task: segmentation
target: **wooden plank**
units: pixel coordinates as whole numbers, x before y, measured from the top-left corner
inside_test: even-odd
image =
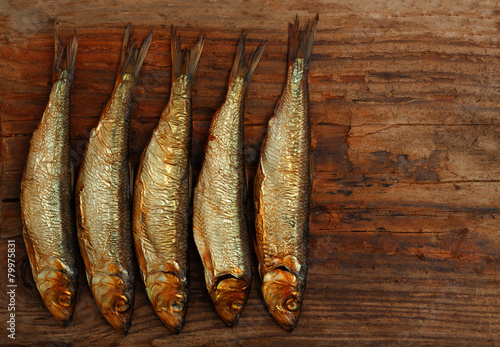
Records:
[[[500,178],[500,154],[498,150],[498,144],[500,140],[500,126],[488,125],[426,126],[415,125],[406,126],[366,126],[352,127],[347,140],[350,146],[348,155],[352,163],[354,172],[369,173],[393,171],[397,176],[410,177],[419,182],[432,181],[436,182],[494,180]]]
[[[26,258],[19,259],[19,273],[25,273],[18,294],[27,309],[19,310],[19,326],[36,322],[37,328],[52,331],[52,341],[80,343],[114,343],[118,341],[124,344],[166,342],[176,344],[236,343],[243,341],[254,343],[286,337],[293,344],[300,344],[306,337],[322,341],[346,342],[351,339],[398,343],[450,339],[436,323],[456,332],[453,341],[481,343],[491,342],[499,325],[496,319],[498,311],[497,292],[491,285],[495,283],[499,264],[495,262],[496,250],[487,248],[487,243],[471,239],[473,234],[450,233],[439,237],[427,234],[402,236],[389,233],[367,233],[335,234],[313,238],[308,290],[301,324],[291,336],[269,323],[269,317],[256,290],[252,291],[249,302],[241,321],[235,328],[229,329],[218,319],[204,290],[200,259],[194,255],[191,260],[193,266],[192,273],[190,312],[185,330],[178,336],[171,335],[156,317],[146,298],[141,284],[137,285],[136,307],[133,326],[128,336],[122,337],[110,331],[91,298],[87,285],[81,285],[74,320],[67,329],[61,329],[53,322],[34,289]],[[42,334],[29,339],[35,344],[47,340]],[[93,334],[82,335],[80,328],[83,323]],[[18,249],[23,250],[21,240],[16,238]],[[394,278],[393,272],[399,273],[398,280]],[[259,287],[258,281],[254,281],[253,286]],[[471,245],[484,245],[478,249]],[[80,275],[80,283],[86,280]],[[332,326],[332,320],[338,323]]]
[[[500,235],[497,223],[500,218],[500,86],[498,30],[500,7],[494,2],[434,2],[397,0],[392,2],[306,0],[296,4],[279,0],[189,2],[152,0],[107,2],[46,0],[34,1],[0,2],[0,95],[1,159],[0,254],[6,255],[6,240],[16,240],[17,330],[15,342],[0,333],[0,343],[36,344],[163,345],[378,345],[500,345],[500,304],[498,292]],[[267,124],[282,90],[286,72],[287,24],[298,14],[301,19],[321,13],[310,73],[310,84],[314,187],[311,204],[310,273],[300,325],[291,335],[279,329],[267,312],[255,277],[247,308],[237,326],[228,329],[217,316],[205,289],[201,264],[193,246],[191,250],[191,295],[186,327],[180,335],[172,335],[154,313],[138,280],[133,326],[126,337],[114,331],[97,310],[86,283],[80,258],[79,291],[74,319],[66,330],[56,324],[35,290],[23,243],[19,201],[20,183],[31,136],[45,108],[50,91],[53,54],[53,27],[50,18],[59,18],[64,37],[78,30],[79,46],[72,95],[71,159],[78,170],[89,135],[113,88],[124,26],[131,21],[139,38],[154,29],[153,41],[137,84],[133,105],[130,154],[135,167],[167,101],[170,89],[170,24],[176,24],[186,44],[194,43],[202,31],[206,31],[206,42],[193,87],[193,169],[196,181],[212,116],[223,100],[239,33],[246,28],[250,47],[264,37],[269,42],[247,93],[245,121],[245,155],[251,186]],[[5,285],[0,292],[0,317],[7,318]],[[7,257],[0,256],[0,272],[6,274]]]
[[[497,145],[500,140],[500,126],[488,125],[473,125],[441,126],[415,125],[411,126],[397,125],[351,127],[344,125],[317,124],[313,129],[313,152],[316,172],[331,171],[333,167],[343,173],[348,172],[362,174],[389,174],[400,179],[420,181],[448,182],[455,181],[492,181],[500,176],[500,155],[497,150]],[[25,136],[18,134],[4,138],[6,162],[5,171],[22,170],[29,147],[30,134]],[[141,117],[132,119],[131,150],[133,154],[141,152],[159,118],[145,118]],[[82,155],[91,128],[95,126],[97,119],[84,119],[74,121],[72,127],[74,134],[72,149]],[[260,144],[265,132],[265,127],[251,123],[249,115],[246,127],[246,146],[260,152]],[[195,131],[208,131],[210,120],[196,120]],[[193,162],[195,171],[201,167],[201,156],[197,152],[204,146],[193,146],[196,153]],[[257,165],[257,157],[253,155],[246,160],[253,165]],[[36,122],[30,122],[28,129],[36,128]],[[457,141],[451,148],[448,144],[453,141]],[[134,165],[139,163],[134,158]],[[206,136],[199,139],[203,142]]]

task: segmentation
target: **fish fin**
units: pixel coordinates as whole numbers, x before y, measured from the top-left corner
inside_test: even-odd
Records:
[[[66,71],[69,79],[72,80],[74,73],[76,56],[78,45],[76,30],[74,31],[74,35],[71,41],[67,44],[65,44],[64,40],[61,40],[60,35],[59,21],[55,21],[55,50],[53,70],[53,81],[58,80],[61,75]]]
[[[23,220],[23,238],[25,242],[26,249],[30,263],[35,283],[37,283],[36,277],[39,271],[38,266],[35,248],[34,247],[30,237],[29,237],[27,232],[27,228]]]
[[[149,276],[148,272],[149,272],[148,262],[146,260],[146,256],[144,250],[145,239],[142,235],[138,237],[135,237],[137,235],[134,235],[134,242],[136,239],[138,242],[134,244],[136,253],[136,257],[140,270],[140,274],[144,281]],[[141,235],[143,231],[141,230]]]
[[[258,270],[261,280],[264,273],[264,265],[263,259],[261,255],[260,249],[259,249],[256,237],[253,240],[255,253],[257,258],[258,264]]]
[[[189,201],[191,201],[192,197],[192,167],[190,159],[188,165],[189,169],[188,178],[188,187],[189,197]]]
[[[117,77],[121,74],[125,64],[126,64],[126,58],[128,54],[130,60],[130,51],[134,48],[135,48],[131,43],[130,41],[131,35],[130,33],[131,23],[128,23],[124,34],[121,51],[119,68],[118,69]]]
[[[210,251],[210,247],[207,240],[204,239],[199,245],[199,252],[205,269],[205,273],[209,273],[212,276],[214,276],[214,271],[213,262]]]
[[[311,56],[317,29],[317,25],[319,18],[319,14],[317,14],[312,22],[309,20],[306,27],[302,29],[299,24],[299,20],[297,15],[294,23],[289,23],[289,45],[288,58],[289,64],[292,63],[298,59],[304,59],[305,63],[308,68]]]
[[[273,116],[269,119],[267,129],[265,129],[265,133],[262,141],[259,153],[258,164],[258,168],[261,167],[261,161],[262,157],[265,152],[267,136],[268,130],[270,127],[273,121],[273,117],[275,116]],[[276,114],[275,112],[274,114]]]
[[[291,273],[298,277],[301,270],[304,265],[302,265],[296,257],[292,255],[287,255],[282,261],[282,266],[283,266]]]
[[[133,167],[131,162],[130,161],[128,162],[129,166],[129,198],[132,198],[133,196],[134,185],[134,181],[133,176],[134,178],[134,172]]]
[[[314,172],[314,158],[313,153],[310,153],[310,158],[309,167],[310,173],[309,171],[310,177],[310,182],[311,188],[312,188]]]
[[[117,77],[117,83],[120,83],[126,79],[126,75],[130,75],[132,78],[134,83],[136,82],[146,55],[149,49],[152,39],[152,31],[150,31],[149,35],[145,37],[140,47],[136,47],[136,42],[132,38],[134,34],[130,32],[131,24],[129,23],[126,28],[123,40],[120,62]]]
[[[244,169],[245,177],[245,183],[246,191],[248,191],[249,181],[248,167],[245,163],[245,171]]]
[[[248,172],[249,170],[247,165],[245,161],[244,166],[244,173],[245,183],[243,188],[244,190],[244,198],[245,204],[244,202],[245,208],[245,210],[248,211],[250,207],[250,200],[248,199],[249,191],[249,176]],[[248,218],[247,216],[247,222],[245,223],[248,223]]]
[[[197,44],[190,49],[181,49],[181,37],[178,35],[174,26],[171,27],[171,46],[172,68],[172,82],[181,76],[187,76],[190,81],[193,82],[194,75],[203,50],[205,40],[204,33],[202,33]]]
[[[248,58],[245,57],[245,44],[246,34],[242,33],[239,40],[236,56],[234,62],[231,73],[230,79],[230,83],[235,80],[239,77],[243,78],[247,86],[249,85],[252,76],[254,71],[258,64],[263,54],[267,41],[260,42],[256,48],[252,50]]]
[[[74,175],[75,170],[74,165],[72,161],[70,161],[70,181],[71,191],[74,192],[75,180],[75,173]]]

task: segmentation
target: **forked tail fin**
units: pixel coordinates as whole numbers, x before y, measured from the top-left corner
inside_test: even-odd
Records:
[[[205,42],[204,34],[201,35],[197,44],[190,49],[181,49],[181,40],[180,35],[177,35],[176,29],[172,25],[171,34],[171,44],[172,66],[172,83],[180,76],[185,75],[192,82]]]
[[[309,19],[307,25],[304,29],[300,28],[298,16],[296,16],[295,24],[289,23],[289,33],[288,58],[289,64],[292,63],[298,59],[304,59],[307,68],[309,66],[310,60],[315,38],[317,28],[317,24],[319,19],[319,14],[317,14],[312,22]]]
[[[244,78],[247,87],[250,82],[252,75],[260,60],[263,54],[267,41],[261,42],[256,48],[252,50],[247,60],[245,56],[245,42],[246,34],[242,33],[239,40],[238,47],[234,63],[232,69],[230,79],[230,83],[237,78],[240,77]]]
[[[116,81],[118,83],[124,80],[125,75],[131,75],[135,84],[141,68],[151,43],[152,39],[152,30],[144,39],[141,46],[137,48],[135,40],[131,40],[134,34],[130,32],[131,24],[129,23],[126,28],[123,40],[120,62]]]
[[[60,36],[59,21],[55,21],[55,49],[53,71],[53,81],[55,82],[61,75],[65,71],[66,71],[70,80],[72,80],[74,75],[75,63],[78,46],[78,42],[77,37],[76,30],[74,31],[74,35],[71,41],[67,44],[61,40]]]

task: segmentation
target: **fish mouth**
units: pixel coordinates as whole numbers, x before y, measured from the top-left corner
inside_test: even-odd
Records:
[[[288,271],[281,268],[278,268],[267,273],[263,278],[262,291],[267,307],[269,311],[277,323],[288,332],[292,332],[297,326],[302,305],[302,287],[297,282],[295,275]]]
[[[244,280],[236,278],[232,276],[228,277],[227,276],[218,280],[217,286],[215,291],[211,293],[212,299],[215,305],[215,309],[224,322],[229,326],[234,326],[239,320],[240,316],[244,309],[247,301],[249,290],[249,284]]]
[[[154,305],[155,310],[158,316],[169,329],[176,334],[179,334],[183,328],[185,323],[185,317],[187,309],[187,295],[183,295],[183,293],[169,291],[165,292],[162,292],[157,295]]]
[[[298,323],[299,316],[299,312],[296,313],[298,314],[291,314],[277,310],[270,310],[271,315],[272,315],[275,320],[282,328],[291,333],[296,327]],[[268,308],[269,310],[269,305]]]
[[[123,294],[118,293],[114,292],[110,292],[102,299],[100,307],[102,313],[105,318],[117,331],[127,334],[131,326],[131,322],[133,310],[132,302]]]
[[[266,304],[269,311],[275,320],[282,328],[291,333],[296,327],[298,323],[300,312],[300,305],[298,297],[290,297],[284,300],[280,297],[266,300]],[[286,307],[288,302],[293,301],[296,308],[293,311]]]
[[[70,300],[66,306],[61,306],[56,298],[56,301],[48,300],[44,302],[47,308],[48,308],[52,315],[57,321],[63,327],[67,328],[72,320],[74,309],[74,303],[72,299],[66,299],[70,297],[64,293],[60,295],[66,297],[65,301],[66,300]]]
[[[131,320],[132,316],[133,308],[129,306],[129,304],[121,300],[117,300],[116,304],[114,309],[109,310],[101,309],[101,311],[106,320],[118,331],[127,334],[131,326]],[[120,310],[122,311],[118,311],[117,308]]]
[[[69,277],[61,271],[43,271],[39,274],[40,284],[38,288],[45,305],[60,325],[67,327],[72,319],[75,303],[75,292],[73,282],[69,280]]]
[[[219,305],[215,306],[217,312],[223,321],[230,327],[232,327],[238,323],[241,314],[243,310],[244,309],[235,310],[223,308]]]
[[[180,333],[184,326],[188,300],[189,290],[188,292],[186,281],[180,278],[177,274],[161,271],[157,271],[149,274],[146,280],[146,290],[149,298],[157,314],[162,321],[170,330],[176,334]]]
[[[185,324],[185,309],[183,314],[177,314],[172,312],[168,310],[156,310],[156,313],[162,321],[173,333],[178,334],[181,332]]]
[[[124,283],[124,281],[118,276],[104,273],[93,276],[92,281],[91,289],[96,303],[105,319],[118,331],[127,334],[131,326],[131,322],[133,311],[133,304],[134,292],[133,287]]]

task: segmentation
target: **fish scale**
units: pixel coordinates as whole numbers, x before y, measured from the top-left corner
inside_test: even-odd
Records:
[[[89,141],[86,147],[76,186],[76,208],[78,239],[86,270],[87,279],[96,303],[106,320],[116,329],[126,334],[130,330],[134,299],[134,273],[130,207],[131,203],[130,181],[131,177],[128,154],[132,95],[141,67],[151,42],[152,32],[145,38],[141,47],[137,48],[131,38],[129,24],[124,35],[120,65],[113,91],[96,127],[91,131]]]
[[[75,239],[71,206],[72,191],[71,187],[70,146],[70,91],[73,79],[77,46],[76,33],[69,45],[63,46],[59,36],[59,25],[56,21],[55,40],[55,57],[53,69],[53,84],[48,103],[42,118],[32,137],[28,156],[21,185],[21,205],[23,225],[23,235],[35,283],[45,305],[60,324],[67,326],[72,318],[76,296],[76,282]]]
[[[172,27],[172,82],[169,102],[162,114],[149,142],[142,155],[134,190],[133,224],[135,248],[141,274],[150,301],[158,316],[173,332],[178,333],[183,328],[188,300],[188,238],[190,191],[190,162],[192,127],[191,94],[194,75],[204,44],[203,34],[198,43],[191,50],[181,49],[180,38]]]
[[[234,134],[241,134],[240,125],[243,121],[237,122],[241,112],[238,109],[235,113],[231,104],[218,113],[218,118],[211,131],[212,139],[207,146],[205,158],[216,158],[216,160],[206,160],[199,180],[200,184],[196,189],[197,193],[203,195],[208,201],[204,204],[206,211],[203,212],[203,217],[197,211],[194,218],[203,218],[203,235],[200,240],[200,233],[196,233],[197,242],[207,242],[209,248],[214,270],[214,278],[221,274],[230,273],[235,269],[243,267],[243,272],[248,271],[249,267],[248,257],[249,251],[248,247],[243,248],[243,253],[231,251],[239,248],[241,237],[247,238],[246,221],[242,222],[242,208],[240,202],[243,197],[245,168],[242,159],[242,139]],[[240,85],[235,88],[235,93],[243,93],[244,83],[240,80]],[[225,232],[221,233],[219,228],[225,228]]]
[[[268,309],[278,323],[287,330],[292,331],[297,324],[302,304],[307,272],[308,241],[309,233],[309,203],[312,183],[311,178],[310,159],[311,143],[309,112],[308,75],[310,59],[318,20],[318,16],[304,28],[300,28],[298,20],[289,26],[289,50],[287,79],[284,91],[270,120],[266,137],[263,144],[254,186],[254,201],[256,213],[256,251],[259,262],[259,272],[262,279],[262,291]]]
[[[239,41],[237,52],[230,79],[225,101],[214,116],[210,129],[202,166],[194,194],[193,209],[193,236],[204,266],[204,270],[206,286],[219,315],[230,326],[236,324],[247,300],[251,281],[251,262],[246,210],[246,172],[243,149],[244,141],[244,99],[252,74],[262,55],[265,45],[261,44],[251,52],[247,61],[244,52],[244,34]]]

